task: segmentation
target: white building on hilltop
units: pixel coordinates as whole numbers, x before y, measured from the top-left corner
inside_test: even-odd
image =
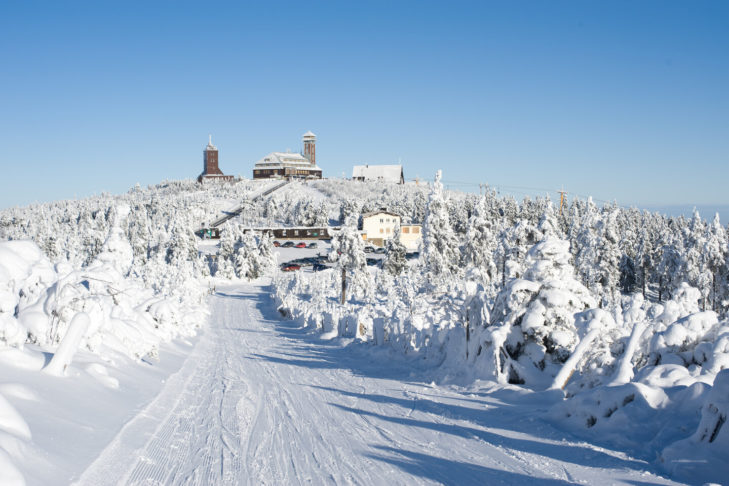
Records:
[[[303,153],[281,152],[271,152],[263,158],[256,162],[253,172],[253,179],[284,178],[315,178],[320,179],[322,176],[322,169],[316,165],[316,135],[309,131],[302,136],[303,146]]]
[[[352,179],[360,181],[379,181],[400,184],[404,184],[404,175],[402,165],[361,165],[353,167]]]

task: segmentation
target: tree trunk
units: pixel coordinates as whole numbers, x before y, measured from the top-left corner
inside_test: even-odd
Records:
[[[346,271],[343,267],[342,269],[342,273],[341,278],[342,282],[341,299],[341,304],[344,305],[346,300]]]
[[[505,273],[505,269],[506,255],[504,255],[502,262],[502,288],[506,287],[505,286],[505,278],[506,280]]]
[[[616,386],[625,384],[630,382],[634,375],[633,370],[632,359],[638,347],[639,341],[647,326],[647,322],[635,322],[627,346],[619,362],[616,370],[609,386]]]
[[[646,297],[646,268],[644,264],[642,267],[642,293],[644,300]]]
[[[468,353],[470,337],[470,326],[469,313],[467,307],[466,309],[466,362],[468,359]]]
[[[662,301],[662,297],[663,281],[663,277],[662,275],[659,279],[659,285],[658,302],[661,303]]]
[[[600,333],[599,329],[593,329],[588,332],[575,348],[572,354],[562,367],[555,377],[553,382],[549,389],[564,389],[574,372],[576,367],[583,356],[589,349],[593,341]]]

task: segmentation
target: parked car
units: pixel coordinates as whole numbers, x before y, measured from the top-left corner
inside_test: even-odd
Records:
[[[276,247],[280,247],[281,245],[282,244],[278,241],[273,241],[273,246]]]
[[[367,258],[366,260],[366,264],[369,266],[375,266],[380,264],[381,260],[379,259],[371,258]]]
[[[370,253],[375,251],[374,247],[370,246],[365,246],[364,248],[364,252],[366,253]]]
[[[294,246],[297,248],[306,248],[306,243],[302,242],[299,243]]]
[[[290,248],[294,246],[294,242],[290,241],[286,241],[280,246],[283,248]]]
[[[301,269],[301,266],[297,264],[284,264],[283,268],[282,266],[282,271],[288,272],[293,271],[297,271]]]
[[[314,249],[318,248],[318,244],[316,242],[312,242],[306,247],[310,249]]]
[[[312,268],[314,272],[325,270],[330,267],[320,263],[315,263]]]
[[[384,247],[379,247],[374,250],[374,253],[379,254],[384,254],[385,252],[385,251]]]

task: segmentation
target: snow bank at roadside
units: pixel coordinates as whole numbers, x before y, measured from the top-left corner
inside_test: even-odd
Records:
[[[675,291],[673,299],[660,305],[647,302],[640,295],[626,296],[621,309],[583,308],[592,301],[587,289],[570,281],[571,270],[563,257],[567,249],[546,243],[534,246],[532,264],[523,278],[510,281],[494,303],[479,285],[455,286],[437,296],[419,292],[408,274],[393,279],[376,272],[377,290],[373,295],[350,298],[343,306],[339,302],[340,276],[330,269],[312,274],[277,275],[274,279],[274,297],[281,312],[309,327],[319,330],[324,338],[347,337],[375,345],[385,345],[400,354],[419,357],[438,368],[438,376],[486,378],[513,384],[512,377],[526,378],[525,386],[537,391],[550,386],[566,395],[546,413],[549,422],[593,442],[617,448],[666,468],[676,478],[692,482],[698,477],[706,481],[719,481],[726,476],[727,433],[724,424],[729,413],[726,369],[729,365],[729,322],[719,320],[715,312],[699,310],[699,292],[684,283]],[[555,340],[558,331],[570,339]],[[544,248],[551,250],[550,256],[541,255]]]
[[[83,269],[75,269],[66,263],[51,264],[34,242],[20,240],[0,242],[0,349],[14,349],[18,359],[10,360],[9,365],[27,368],[63,378],[77,351],[84,348],[103,357],[120,353],[134,359],[158,359],[159,344],[180,336],[192,336],[205,321],[207,311],[202,305],[203,289],[182,294],[188,298],[158,294],[128,274],[133,258],[130,245],[118,226],[114,226],[95,261]],[[24,457],[27,446],[32,440],[31,431],[16,409],[0,394],[0,484],[24,484],[23,477],[14,465]],[[118,380],[104,375],[105,368],[99,364],[86,371],[111,388],[119,387]],[[49,364],[33,359],[38,353],[23,350],[28,343],[54,354]],[[117,220],[125,218],[129,208],[117,209]]]

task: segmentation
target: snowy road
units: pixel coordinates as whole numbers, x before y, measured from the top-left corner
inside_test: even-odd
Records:
[[[375,359],[367,346],[345,348],[279,319],[264,289],[252,285],[225,289],[211,298],[211,325],[180,372],[169,379],[157,399],[125,427],[81,478],[80,484],[200,484],[368,484],[553,484],[671,483],[651,472],[651,465],[583,442],[563,440],[562,435],[540,420],[533,419],[536,401],[516,391],[460,393],[457,389],[431,386],[418,380],[407,364]]]

